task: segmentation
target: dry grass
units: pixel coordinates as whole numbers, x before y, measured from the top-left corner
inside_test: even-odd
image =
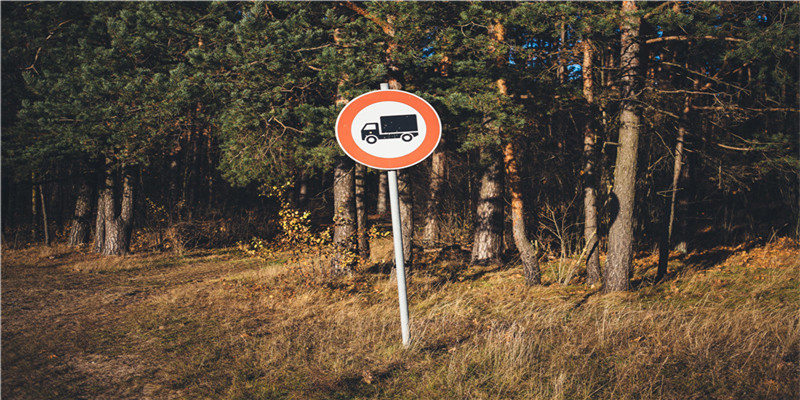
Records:
[[[795,242],[784,240],[764,246],[718,249],[671,259],[670,280],[656,286],[648,283],[654,273],[653,256],[637,259],[636,292],[603,296],[578,285],[527,288],[516,266],[467,267],[456,258],[420,266],[410,278],[412,346],[400,346],[395,279],[382,268],[369,268],[349,278],[313,278],[320,265],[321,252],[278,253],[273,261],[251,259],[234,250],[187,252],[184,256],[152,254],[120,258],[102,258],[61,248],[3,251],[2,398],[219,398],[240,399],[269,398],[310,399],[350,398],[523,399],[793,399],[798,397],[800,250]],[[374,243],[374,262],[385,261],[390,244],[385,239]],[[554,282],[558,277],[546,274],[545,282]]]

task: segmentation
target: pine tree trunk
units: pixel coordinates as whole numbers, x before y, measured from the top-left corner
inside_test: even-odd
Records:
[[[677,229],[674,229],[673,236],[674,249],[684,254],[688,253],[691,249],[689,247],[690,232],[689,225],[689,200],[690,191],[686,189],[691,187],[690,183],[691,163],[687,153],[684,146],[684,153],[682,157],[682,163],[680,181],[685,189],[678,193],[676,208],[675,218],[677,222]]]
[[[90,230],[91,206],[92,187],[86,179],[82,179],[80,184],[68,241],[68,246],[80,246],[88,243]]]
[[[383,216],[387,215],[388,209],[388,178],[386,172],[380,172],[379,175],[378,194],[377,203],[377,207],[376,211],[378,215]]]
[[[96,213],[95,226],[95,235],[93,248],[96,253],[102,253],[105,244],[106,234],[106,208],[112,205],[112,188],[109,184],[109,179],[106,175],[110,173],[107,169],[103,169],[99,175]]]
[[[475,230],[471,261],[474,264],[484,264],[498,260],[502,249],[503,237],[503,208],[501,170],[502,159],[495,154],[485,154],[489,159],[489,163],[482,175],[477,208]]]
[[[475,230],[471,260],[472,264],[485,264],[499,260],[503,247],[503,221],[504,213],[503,209],[502,166],[502,156],[484,147],[481,154],[482,159],[488,163],[482,175],[477,207]],[[493,40],[489,47],[492,52],[496,52],[495,66],[501,72],[507,63],[507,54],[499,50],[505,37],[505,26],[496,18],[490,28]],[[495,81],[499,96],[503,97],[508,95],[505,79],[501,78]],[[500,129],[492,126],[493,135],[500,136]],[[484,116],[487,123],[489,118]]]
[[[104,208],[105,230],[105,241],[103,247],[102,254],[107,255],[127,255],[130,251],[130,244],[132,231],[134,190],[133,192],[133,179],[127,166],[122,172],[122,190],[118,213],[117,210],[114,186],[115,188],[114,175],[110,173],[107,176],[106,183],[110,190],[110,198]]]
[[[357,250],[357,238],[356,215],[354,195],[354,163],[348,156],[338,156],[334,172],[334,184],[333,188],[334,202],[334,224],[332,270],[333,274],[341,274],[351,271],[355,265]]]
[[[683,201],[686,197],[684,192],[679,194],[681,190],[679,186],[681,179],[685,173],[684,165],[685,161],[685,154],[684,150],[685,140],[688,133],[689,115],[691,107],[691,99],[688,95],[685,97],[684,108],[678,123],[677,136],[674,154],[673,174],[670,188],[669,215],[667,222],[667,227],[665,236],[659,250],[659,261],[657,272],[656,281],[660,280],[666,275],[670,250],[675,239],[674,230],[676,218],[676,205],[679,198]],[[681,237],[675,249],[683,253],[687,251],[685,238]],[[681,218],[681,224],[685,227],[683,223],[684,218]]]
[[[308,178],[306,173],[302,173],[299,178],[298,190],[297,199],[298,206],[302,209],[307,209],[308,203]]]
[[[365,187],[366,175],[366,168],[363,164],[355,163],[355,192],[354,190],[357,226],[358,244],[358,252],[359,256],[362,261],[368,261],[370,257],[370,253],[367,216],[366,203],[366,191]]]
[[[668,242],[671,243],[673,238],[673,230],[675,218],[676,206],[676,200],[678,196],[679,184],[683,162],[684,144],[684,140],[687,132],[686,121],[680,120],[679,124],[674,156],[673,177],[670,189],[670,208],[667,233]]]
[[[583,81],[583,92],[586,102],[586,113],[583,134],[584,143],[583,154],[583,183],[584,205],[584,237],[586,249],[586,258],[587,284],[593,286],[599,283],[601,275],[599,256],[598,218],[597,205],[597,180],[595,166],[597,157],[596,150],[596,135],[593,127],[594,121],[593,58],[593,52],[592,41],[588,38],[583,39],[583,61],[582,65]]]
[[[45,197],[43,187],[40,183],[38,186],[40,198],[40,202],[42,214],[42,218],[44,238],[44,242],[45,246],[50,246],[50,241],[48,219],[47,210]]]
[[[413,203],[413,196],[412,192],[410,171],[407,169],[398,171],[398,188],[399,204],[403,242],[403,252],[406,271],[410,271],[413,266],[414,255],[413,252],[414,226]]]
[[[32,174],[31,193],[31,210],[32,214],[31,227],[31,241],[35,243],[38,239],[38,209],[37,190],[37,186],[34,182],[35,182],[35,174]]]
[[[444,183],[446,160],[446,156],[444,150],[442,149],[443,143],[440,141],[439,148],[432,154],[431,163],[429,189],[429,195],[426,206],[425,221],[423,232],[423,241],[426,246],[435,246],[439,240],[440,232],[439,220],[441,213],[441,191]]]
[[[511,196],[511,213],[513,238],[521,258],[526,284],[530,286],[541,284],[541,276],[536,249],[534,247],[528,239],[525,225],[524,214],[524,202],[522,197],[521,180],[516,159],[516,153],[513,142],[508,142],[504,148],[504,157],[506,178]]]
[[[639,61],[638,56],[639,49],[638,32],[640,20],[635,14],[637,7],[633,1],[624,1],[622,5],[621,46],[621,108],[618,147],[614,175],[614,182],[611,203],[612,220],[609,232],[609,246],[606,267],[604,271],[604,292],[623,291],[630,289],[630,277],[632,270],[635,186],[640,119],[636,103]]]

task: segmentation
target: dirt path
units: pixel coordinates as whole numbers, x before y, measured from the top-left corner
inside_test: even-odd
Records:
[[[140,341],[138,335],[121,335],[119,327],[129,325],[149,299],[180,287],[218,278],[237,271],[253,268],[252,264],[236,262],[230,254],[196,253],[183,258],[166,255],[133,256],[125,258],[104,258],[65,249],[36,249],[3,252],[2,267],[2,398],[7,399],[88,398],[129,398],[170,397],[153,384],[160,360],[147,356],[154,354],[148,343]]]

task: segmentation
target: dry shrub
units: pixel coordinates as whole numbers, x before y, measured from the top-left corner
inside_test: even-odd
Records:
[[[232,246],[241,241],[245,241],[255,237],[265,238],[269,239],[275,236],[276,228],[266,221],[256,222],[251,218],[241,217],[239,218],[223,218],[180,222],[164,228],[143,228],[135,233],[132,248],[136,250],[146,250],[173,251],[180,254],[188,250],[199,249],[222,248]]]

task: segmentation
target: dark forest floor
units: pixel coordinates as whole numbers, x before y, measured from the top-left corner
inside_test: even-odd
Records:
[[[400,345],[396,284],[387,266],[392,251],[387,238],[373,242],[373,262],[351,277],[333,278],[320,275],[325,253],[312,249],[272,252],[265,260],[234,249],[190,251],[182,255],[157,253],[107,258],[61,247],[2,251],[2,399],[288,398],[297,399],[359,398],[530,399],[636,398],[641,399],[796,399],[800,393],[798,366],[800,331],[800,245],[786,238],[765,244],[715,248],[671,258],[669,280],[653,286],[656,257],[643,253],[636,259],[635,291],[604,296],[580,284],[581,271],[569,271],[573,260],[553,260],[543,265],[546,286],[527,288],[517,265],[469,267],[457,255],[441,258],[427,253],[409,281],[413,345],[406,349]]]

